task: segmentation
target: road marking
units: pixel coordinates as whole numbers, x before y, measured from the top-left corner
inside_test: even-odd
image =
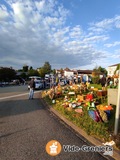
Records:
[[[27,93],[24,93],[16,95],[9,96],[5,97],[1,97],[0,100],[8,99],[11,98],[18,97],[26,95],[29,95],[28,91]],[[42,91],[35,91],[34,94],[40,92]]]

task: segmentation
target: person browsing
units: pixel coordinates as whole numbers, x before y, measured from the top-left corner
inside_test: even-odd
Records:
[[[35,84],[34,78],[32,78],[29,85],[30,85],[29,98],[29,99],[33,99],[34,94]]]

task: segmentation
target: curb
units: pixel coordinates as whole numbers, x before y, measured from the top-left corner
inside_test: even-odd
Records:
[[[96,138],[93,137],[89,135],[83,130],[78,127],[66,118],[60,114],[60,113],[50,106],[49,105],[43,98],[40,98],[43,105],[48,107],[47,108],[47,109],[54,114],[60,119],[65,122],[69,127],[70,125],[70,129],[71,128],[81,136],[85,138],[83,139],[85,139],[92,144],[96,146],[100,146],[103,145],[101,141],[96,139]],[[114,158],[115,160],[119,160],[120,158],[120,151],[119,151],[115,149],[113,149],[113,156],[110,158]],[[105,155],[100,154],[103,156]]]

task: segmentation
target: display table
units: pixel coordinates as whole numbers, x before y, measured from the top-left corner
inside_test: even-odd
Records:
[[[98,89],[97,94],[99,97],[106,96],[107,96],[107,91],[99,90]]]

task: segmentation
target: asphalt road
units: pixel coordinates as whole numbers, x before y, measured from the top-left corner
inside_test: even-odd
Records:
[[[80,147],[84,145],[89,145],[84,140],[79,137],[58,119],[43,106],[39,98],[39,92],[36,92],[34,96],[34,100],[28,100],[28,92],[26,86],[17,86],[15,87],[10,87],[0,88],[0,160],[103,160],[107,159],[103,157],[98,153],[92,152],[85,152],[81,151],[77,152],[64,152],[63,149],[59,155],[53,157],[53,156],[48,155],[45,149],[47,143],[51,140],[57,140],[62,145],[69,145],[73,146],[74,145]]]

